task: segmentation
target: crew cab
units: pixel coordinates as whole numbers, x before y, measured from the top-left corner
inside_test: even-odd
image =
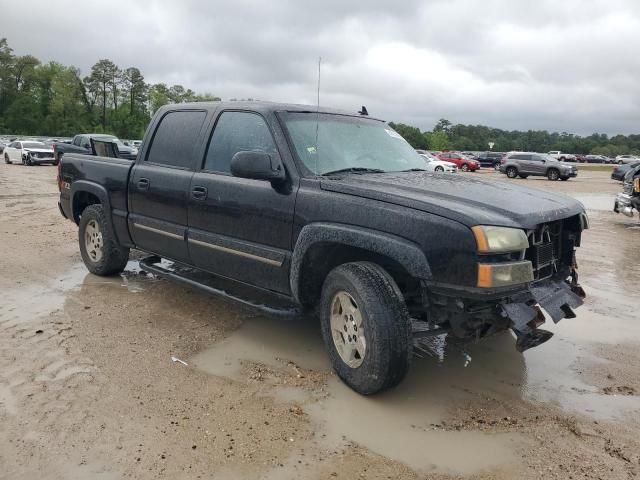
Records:
[[[55,152],[55,157],[58,162],[65,153],[79,153],[91,155],[92,151],[91,140],[94,139],[103,142],[108,141],[116,144],[120,158],[135,159],[138,152],[137,148],[125,145],[115,136],[104,134],[79,134],[74,136],[70,143],[55,143],[53,147]]]
[[[578,283],[575,253],[588,222],[582,204],[564,195],[470,177],[425,172],[423,158],[384,121],[358,114],[317,107],[258,102],[214,102],[163,106],[157,111],[143,139],[136,161],[68,153],[59,165],[60,211],[79,226],[79,251],[88,270],[98,275],[118,274],[125,268],[131,248],[150,254],[141,263],[145,269],[208,290],[205,284],[166,266],[167,261],[207,277],[213,275],[295,303],[319,316],[321,331],[334,370],[352,389],[370,395],[400,383],[410,366],[414,345],[431,336],[447,334],[462,341],[473,341],[510,328],[515,334],[519,352],[548,340],[552,334],[539,328],[546,320],[541,307],[554,322],[575,316],[573,309],[581,305],[583,292]]]

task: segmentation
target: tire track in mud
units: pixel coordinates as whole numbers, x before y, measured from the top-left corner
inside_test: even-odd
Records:
[[[3,292],[4,301],[0,309],[0,407],[0,464],[4,465],[4,471],[27,472],[33,466],[33,459],[44,455],[50,444],[71,435],[89,414],[85,409],[79,416],[75,404],[92,405],[98,397],[99,386],[95,376],[97,369],[91,360],[69,346],[69,340],[74,337],[71,327],[71,318],[61,310],[65,289],[74,282],[66,276],[54,280],[49,286]]]

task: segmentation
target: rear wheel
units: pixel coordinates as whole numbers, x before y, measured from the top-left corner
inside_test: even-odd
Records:
[[[500,164],[501,163],[497,162],[495,164],[494,162],[493,168],[497,171],[499,170]]]
[[[129,249],[122,247],[118,244],[112,228],[106,217],[103,205],[89,205],[82,213],[79,228],[79,244],[82,258],[88,270],[97,275],[106,276],[121,272],[126,266],[129,256]]]
[[[321,326],[324,343],[333,367],[340,378],[356,392],[366,395],[370,395],[394,386],[401,382],[409,369],[412,352],[411,322],[402,294],[391,276],[380,266],[367,262],[357,262],[340,265],[330,272],[323,285],[320,307]]]
[[[523,174],[519,174],[518,176],[523,179],[525,179],[529,176],[524,174]]]
[[[547,173],[547,178],[551,181],[556,181],[558,180],[560,175],[558,170],[554,168],[550,169],[549,169]]]
[[[516,168],[516,167],[511,166],[506,169],[506,173],[508,177],[509,178],[513,179],[517,177],[518,176],[518,172]]]

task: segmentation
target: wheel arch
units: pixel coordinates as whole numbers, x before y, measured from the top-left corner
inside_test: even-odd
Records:
[[[418,245],[395,235],[369,229],[339,224],[323,223],[316,223],[304,226],[298,237],[291,260],[290,285],[293,296],[304,306],[313,305],[319,300],[323,282],[330,271],[337,266],[345,263],[357,261],[369,261],[380,265],[391,275],[402,290],[409,288],[420,279],[431,279],[432,275],[428,260]]]
[[[100,185],[90,182],[80,180],[80,181],[73,182],[71,190],[71,203],[73,219],[76,224],[79,224],[81,214],[86,207],[93,204],[102,204],[107,214],[107,220],[111,223],[111,211],[108,192],[105,188]]]

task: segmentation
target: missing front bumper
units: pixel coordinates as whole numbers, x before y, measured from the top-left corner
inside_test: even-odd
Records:
[[[574,309],[582,305],[585,295],[584,291],[577,281],[577,273],[574,269],[570,283],[556,280],[546,280],[535,284],[529,289],[530,301],[511,303],[502,305],[503,312],[511,321],[510,327],[517,336],[516,349],[521,352],[544,343],[552,337],[552,333],[538,328],[545,320],[541,309],[547,312],[555,324],[565,318],[576,318]]]

